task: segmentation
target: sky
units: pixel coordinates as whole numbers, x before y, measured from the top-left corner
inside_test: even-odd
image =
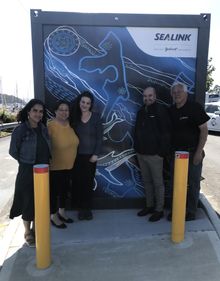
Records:
[[[141,14],[192,14],[211,13],[210,39],[209,44],[209,57],[213,58],[212,63],[216,69],[213,75],[214,81],[214,85],[220,85],[220,60],[219,41],[220,19],[219,15],[220,11],[220,0],[162,0],[138,0],[132,1],[126,0],[113,0],[109,1],[93,0],[8,0],[0,2],[0,74],[1,82],[0,89],[3,93],[16,95],[21,98],[27,100],[31,99],[34,95],[33,90],[32,51],[31,38],[30,15],[30,9],[40,9],[44,11],[59,11],[91,13],[118,13]]]

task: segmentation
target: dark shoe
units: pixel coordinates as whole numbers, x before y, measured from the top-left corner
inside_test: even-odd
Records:
[[[62,229],[64,229],[68,227],[63,223],[59,225],[57,224],[51,219],[51,224],[57,228]]]
[[[66,219],[58,213],[57,214],[59,219],[64,222],[67,223],[73,223],[74,222],[73,219],[70,218]]]
[[[146,207],[148,208],[144,208],[136,214],[138,215],[136,216],[147,216],[145,215],[150,214],[154,212],[154,208],[152,207]]]
[[[156,211],[150,216],[149,221],[151,222],[155,222],[161,219],[164,215],[163,211]]]
[[[188,212],[187,214],[186,212],[185,221],[192,221],[196,219],[195,216],[195,214]]]
[[[172,221],[172,213],[170,212],[167,216],[167,220],[170,221]]]
[[[86,220],[92,220],[93,219],[93,215],[91,210],[87,210],[84,212],[84,216]]]

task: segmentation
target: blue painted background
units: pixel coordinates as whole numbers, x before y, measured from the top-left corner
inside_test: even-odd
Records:
[[[153,57],[145,53],[138,48],[126,28],[122,27],[68,26],[44,26],[44,53],[46,102],[49,109],[49,115],[54,102],[58,99],[65,99],[71,102],[83,91],[88,90],[92,92],[95,98],[95,110],[102,112],[104,131],[103,150],[98,162],[95,189],[96,197],[133,198],[143,197],[144,191],[139,169],[133,148],[133,129],[137,111],[142,104],[142,90],[150,85],[156,87],[159,102],[170,104],[171,100],[169,92],[173,82],[177,80],[186,83],[192,98],[194,93],[196,58]]]

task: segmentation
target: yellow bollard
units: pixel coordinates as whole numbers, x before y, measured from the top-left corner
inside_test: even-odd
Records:
[[[187,190],[188,172],[189,153],[184,151],[176,151],[175,153],[174,174],[173,193],[172,216],[172,233],[171,238],[174,243],[179,243],[183,241],[184,239],[185,225],[186,203]]]
[[[36,265],[38,269],[45,269],[51,265],[51,252],[50,229],[50,216],[49,193],[49,169],[48,165],[44,164],[34,165],[33,171],[34,173],[34,184],[35,218],[35,224],[36,246]]]

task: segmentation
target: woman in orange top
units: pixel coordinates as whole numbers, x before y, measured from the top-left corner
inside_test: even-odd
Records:
[[[52,159],[50,165],[50,169],[51,211],[51,221],[52,225],[58,228],[65,228],[67,227],[65,223],[71,223],[74,221],[72,219],[67,217],[65,213],[65,207],[68,190],[70,186],[70,173],[73,167],[76,155],[79,142],[78,138],[75,133],[73,129],[69,124],[69,104],[65,101],[59,101],[55,108],[55,118],[48,122],[48,129],[49,135],[51,139],[52,155]]]

